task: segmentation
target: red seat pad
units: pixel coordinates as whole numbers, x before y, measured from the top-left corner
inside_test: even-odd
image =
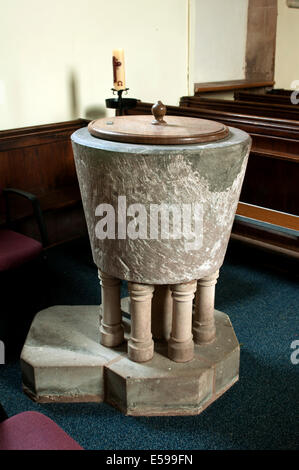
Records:
[[[0,450],[84,450],[81,446],[67,434],[55,423],[49,418],[38,412],[28,411],[19,414],[7,419],[0,423]]]
[[[37,257],[41,253],[42,249],[42,244],[35,240],[26,236],[13,231],[4,229],[0,229],[0,271],[5,271],[19,266],[26,262],[31,260]]]

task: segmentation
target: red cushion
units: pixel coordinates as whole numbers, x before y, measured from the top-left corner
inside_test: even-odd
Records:
[[[81,446],[67,434],[52,420],[41,413],[29,411],[30,412],[24,412],[7,419],[0,423],[0,450],[84,450]]]
[[[0,231],[0,271],[12,269],[21,265],[26,262],[31,260],[37,257],[41,253],[42,249],[42,244],[35,240],[26,236],[10,230],[2,229]]]

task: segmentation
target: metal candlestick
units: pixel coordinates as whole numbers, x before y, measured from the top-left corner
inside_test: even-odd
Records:
[[[113,96],[116,92],[118,96],[117,98],[109,98],[105,100],[106,102],[106,107],[111,109],[115,109],[117,114],[115,115],[120,116],[124,115],[126,110],[134,108],[137,104],[138,100],[133,98],[123,98],[123,92],[128,93],[129,88],[124,89],[120,90],[116,90],[112,87]]]

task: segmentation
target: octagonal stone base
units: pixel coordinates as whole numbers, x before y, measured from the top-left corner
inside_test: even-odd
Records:
[[[101,309],[99,306],[55,306],[39,312],[34,319],[21,354],[21,366],[24,391],[34,400],[40,402],[82,402],[91,401],[100,402],[105,401],[121,410],[124,414],[137,416],[172,415],[191,415],[200,413],[238,380],[239,368],[239,345],[228,316],[221,312],[215,310],[216,328],[216,339],[212,344],[201,346],[195,345],[194,359],[187,363],[175,363],[167,358],[167,344],[163,342],[156,342],[153,360],[146,363],[135,363],[128,359],[126,341],[118,348],[106,348],[99,343],[99,317]],[[129,336],[130,320],[124,317],[125,332],[126,340]],[[122,309],[125,313],[128,309],[128,299],[122,299]]]

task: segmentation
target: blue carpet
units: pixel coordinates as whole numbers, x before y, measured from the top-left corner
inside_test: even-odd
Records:
[[[12,355],[7,364],[0,367],[0,399],[9,416],[28,409],[42,412],[54,420],[86,449],[128,450],[139,449],[161,450],[230,449],[250,450],[261,449],[298,449],[299,436],[298,429],[298,398],[299,366],[290,361],[292,341],[298,339],[298,310],[299,300],[298,285],[293,274],[269,266],[259,254],[244,256],[229,250],[222,268],[216,290],[216,308],[225,312],[229,315],[241,346],[240,381],[200,415],[191,417],[125,417],[118,411],[106,404],[36,404],[22,393],[19,362]],[[39,307],[61,304],[95,304],[101,302],[96,269],[92,262],[87,240],[78,240],[49,250],[45,276],[39,279],[39,301],[31,294],[36,291],[27,285],[25,289],[26,301],[33,307],[30,320]],[[15,318],[10,333],[12,343],[18,355],[28,326],[20,314],[18,323]],[[25,330],[16,336],[21,344],[14,344],[12,331],[20,330],[20,324]],[[16,298],[16,305],[24,305],[24,299]],[[124,283],[123,294],[127,291]]]

